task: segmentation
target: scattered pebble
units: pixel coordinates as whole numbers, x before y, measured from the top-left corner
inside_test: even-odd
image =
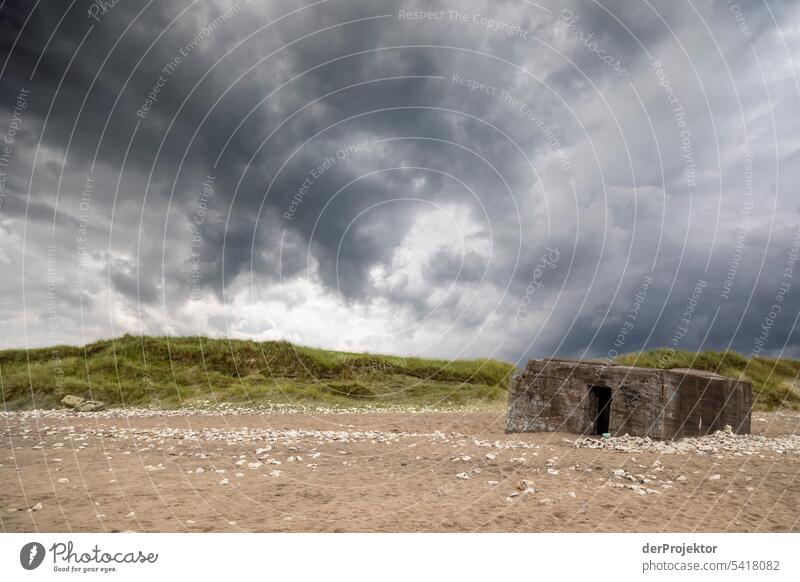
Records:
[[[573,446],[577,448],[604,449],[627,453],[650,452],[665,454],[687,454],[728,456],[750,456],[766,452],[778,454],[800,454],[800,435],[793,435],[777,437],[769,437],[757,435],[740,435],[733,433],[729,426],[725,430],[717,431],[710,435],[684,438],[674,441],[664,441],[652,439],[648,437],[633,437],[628,435],[603,439],[587,437],[575,441]]]

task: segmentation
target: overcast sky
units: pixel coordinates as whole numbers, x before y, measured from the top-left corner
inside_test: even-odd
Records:
[[[607,357],[643,348],[712,349],[799,357],[800,240],[800,9],[794,0],[665,0],[412,2],[364,0],[116,1],[4,1],[0,13],[0,347],[39,346],[142,333],[287,340],[327,348],[450,357],[494,356],[515,362],[548,355]]]

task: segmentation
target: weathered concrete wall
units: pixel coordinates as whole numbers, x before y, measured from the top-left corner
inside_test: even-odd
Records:
[[[709,373],[684,370],[663,370],[609,365],[598,361],[551,360],[530,360],[524,370],[515,375],[510,388],[507,427],[508,432],[527,432],[558,431],[592,435],[599,406],[592,393],[592,386],[610,390],[611,397],[608,430],[611,434],[626,434],[668,439],[712,432],[730,424],[737,433],[750,433],[751,386],[747,383]]]
[[[665,439],[707,434],[723,429],[725,425],[731,425],[734,431],[740,434],[750,434],[750,415],[752,404],[752,389],[750,384],[714,374],[682,369],[674,369],[665,372],[665,378],[670,385],[677,386],[672,399],[678,401],[677,416],[665,425]]]

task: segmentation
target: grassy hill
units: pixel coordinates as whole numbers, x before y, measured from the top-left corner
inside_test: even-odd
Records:
[[[191,337],[127,337],[95,342],[82,347],[66,346],[29,350],[0,350],[0,376],[3,399],[8,410],[56,407],[65,393],[104,401],[113,406],[155,406],[173,408],[205,401],[250,404],[277,403],[332,406],[375,405],[387,404],[447,407],[454,406],[496,407],[505,405],[508,378],[515,368],[510,364],[488,359],[450,361],[331,351],[298,346],[285,342],[261,342]]]
[[[711,351],[695,352],[667,349],[658,349],[640,353],[625,354],[617,359],[618,363],[663,369],[674,368],[690,368],[713,372],[722,375],[746,380],[752,382],[754,407],[758,410],[771,410],[781,407],[800,409],[800,361],[788,359],[753,358],[749,359],[735,352],[717,352]]]
[[[95,342],[82,347],[68,346],[30,350],[0,350],[0,387],[7,410],[56,407],[64,393],[102,400],[113,406],[157,406],[169,409],[204,401],[246,404],[290,404],[330,406],[391,405],[504,408],[509,378],[514,369],[511,364],[487,359],[449,361],[323,350],[298,346],[285,342],[261,342],[190,337],[127,337]],[[656,368],[688,367],[746,379],[753,383],[755,407],[762,410],[784,406],[800,410],[800,361],[759,358],[749,360],[734,352],[693,352],[665,349],[622,355],[616,362]]]

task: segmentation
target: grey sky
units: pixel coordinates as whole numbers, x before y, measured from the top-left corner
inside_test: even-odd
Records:
[[[777,1],[427,2],[344,1],[154,2],[123,0],[108,6],[81,1],[6,2],[0,10],[0,131],[6,143],[0,202],[0,346],[82,342],[129,332],[283,339],[330,348],[453,357],[495,356],[514,361],[551,354],[601,357],[651,347],[722,349],[799,356],[800,269],[792,263],[800,246],[800,81],[800,10],[795,2]]]

